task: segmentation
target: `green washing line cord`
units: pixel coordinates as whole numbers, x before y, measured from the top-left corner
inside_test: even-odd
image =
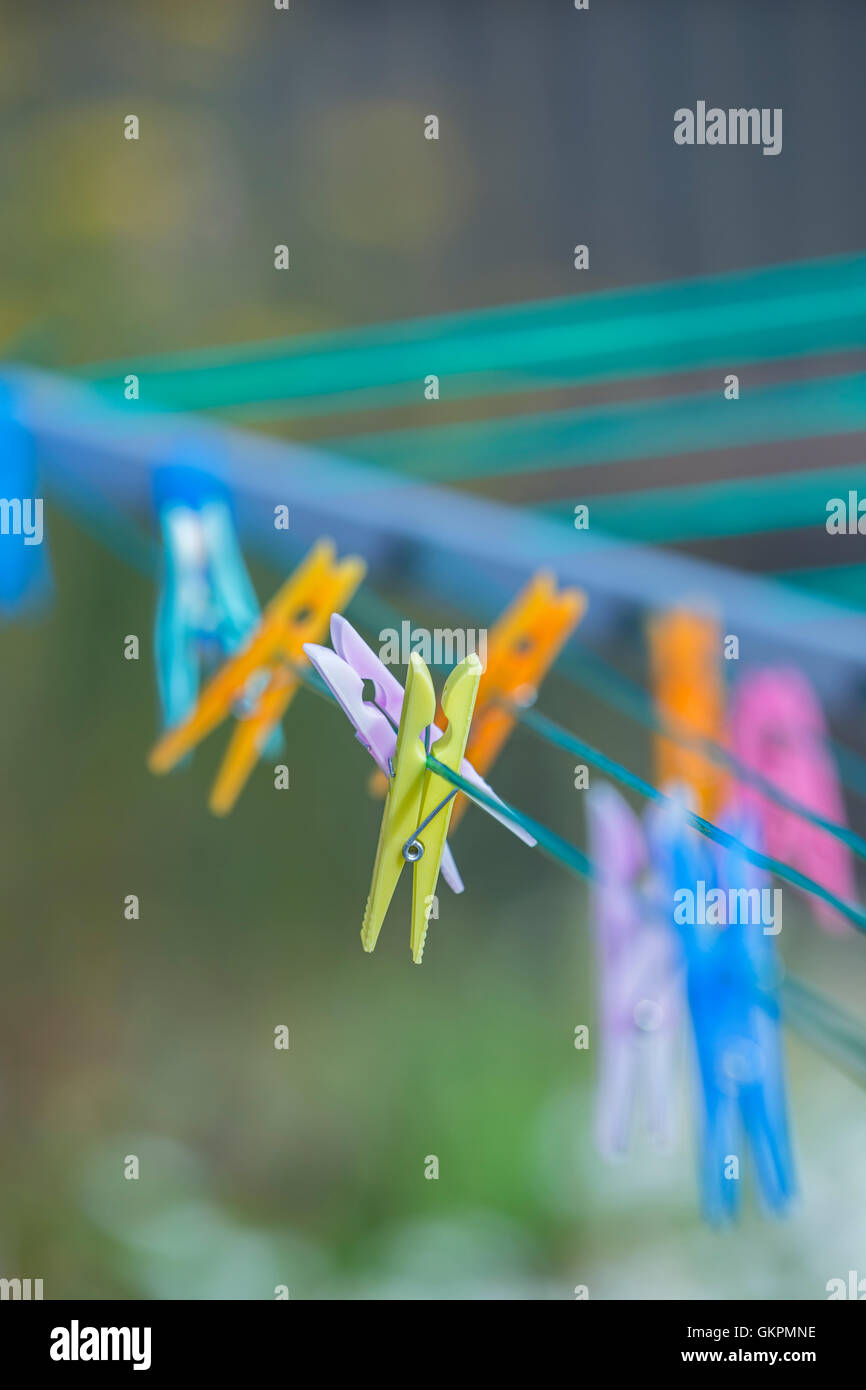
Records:
[[[858,1022],[837,1006],[794,977],[785,976],[780,987],[785,1020],[831,1062],[846,1071],[861,1085],[866,1085],[866,1033]],[[427,756],[428,767],[481,804],[500,813],[504,810],[508,817],[532,834],[546,853],[582,878],[593,879],[599,877],[596,868],[580,850],[537,821],[512,807],[485,794],[450,769],[445,767],[432,755]],[[777,861],[755,854],[725,832],[696,816],[689,816],[694,828],[727,847],[735,846],[751,860],[778,873]],[[644,783],[645,795],[654,794],[654,799],[667,799]],[[583,744],[586,757],[590,750]]]
[[[461,313],[260,342],[135,358],[71,370],[115,396],[128,373],[137,373],[146,383],[141,399],[168,409],[219,410],[242,408],[258,418],[388,407],[419,402],[425,380],[431,373],[448,382],[448,397],[491,396],[718,367],[733,371],[747,364],[862,348],[866,297],[866,257],[860,253],[667,283],[645,285]]]
[[[832,1004],[797,981],[788,979],[782,989],[789,1023],[829,1059],[849,1071],[858,1081],[866,1084],[866,1037],[857,1023]],[[498,799],[494,800],[428,754],[427,765],[488,809],[494,809],[528,831],[544,852],[583,879],[597,878],[597,869],[582,851],[549,828]],[[586,759],[647,797],[665,802],[668,798],[624,767],[595,750],[534,710],[519,710],[516,714],[545,740]],[[866,915],[857,905],[847,904],[788,866],[757,853],[711,823],[689,813],[693,828],[727,848],[735,848],[746,858],[808,892],[814,892],[864,929]],[[336,699],[316,672],[297,667],[297,674],[310,689],[336,707]],[[153,573],[156,552],[142,543],[139,568],[148,575]],[[96,518],[88,508],[88,528],[97,539],[104,540],[101,514]],[[129,554],[109,546],[119,558],[129,561]]]

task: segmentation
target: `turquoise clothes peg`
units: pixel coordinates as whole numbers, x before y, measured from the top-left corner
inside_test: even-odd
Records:
[[[36,606],[48,597],[51,585],[44,531],[44,500],[39,494],[35,444],[31,433],[19,418],[16,391],[5,381],[0,378],[0,618],[16,618]]]
[[[154,498],[163,540],[163,573],[156,614],[155,651],[159,692],[165,728],[182,722],[196,705],[201,676],[240,648],[258,623],[261,610],[237,540],[228,491],[221,482],[199,464],[198,455],[186,445],[173,459],[154,473]],[[281,738],[277,729],[265,748],[268,753],[278,750]]]

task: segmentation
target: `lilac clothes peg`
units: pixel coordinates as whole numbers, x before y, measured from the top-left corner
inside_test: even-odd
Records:
[[[639,881],[647,866],[648,855],[643,826],[624,798],[609,783],[599,783],[588,792],[587,807],[590,854],[599,875],[592,882],[592,911],[597,961],[600,1042],[596,1100],[596,1132],[598,1147],[606,1157],[618,1156],[626,1150],[635,1112],[642,1097],[647,1132],[659,1147],[669,1148],[673,1140],[678,1097],[677,1056],[683,1009],[681,969],[676,941],[647,896],[641,893]]]
[[[331,616],[330,631],[334,651],[315,646],[317,655],[336,679],[336,684],[331,684],[321,664],[317,664],[312,655],[314,644],[310,644],[304,649],[330,687],[350,720],[355,723],[354,712],[369,720],[374,712],[376,717],[369,724],[370,742],[365,736],[365,725],[356,724],[356,736],[368,749],[383,772],[390,776],[390,761],[396,745],[396,732],[402,711],[404,690],[395,676],[341,614],[336,613]],[[374,702],[363,702],[363,681],[369,681],[374,686]],[[342,671],[345,679],[339,679]]]
[[[344,617],[334,613],[330,627],[333,650],[313,643],[305,644],[304,650],[311,663],[332,692],[355,729],[357,738],[371,755],[379,768],[387,775],[391,776],[391,762],[396,748],[397,732],[403,705],[404,691],[398,680]],[[463,884],[450,850],[446,843],[442,864],[442,875],[455,893],[463,892]],[[461,775],[488,795],[496,795],[465,758],[460,767]],[[527,844],[534,845],[535,841],[531,835],[502,814],[489,810],[491,814]],[[443,731],[432,723],[429,730],[431,752]],[[363,694],[365,680],[373,684],[374,700],[365,700]]]
[[[845,809],[837,771],[828,746],[826,722],[817,696],[806,677],[796,668],[766,668],[742,676],[735,690],[730,723],[732,750],[740,760],[795,801],[828,820],[845,824]],[[781,805],[745,781],[738,788],[739,804],[759,824],[767,853],[795,867],[848,902],[857,899],[851,851],[841,839]],[[840,934],[847,930],[844,920],[832,907],[809,894],[809,905],[820,925]]]

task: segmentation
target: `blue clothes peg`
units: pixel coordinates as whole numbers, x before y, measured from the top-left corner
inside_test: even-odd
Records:
[[[711,845],[686,823],[678,807],[654,808],[648,820],[649,839],[660,880],[660,895],[681,944],[697,1066],[701,1110],[700,1171],[703,1210],[709,1221],[719,1225],[737,1216],[741,1179],[748,1150],[762,1199],[771,1212],[782,1213],[797,1189],[788,1121],[780,1017],[777,993],[780,965],[774,937],[782,923],[777,908],[782,890],[771,890],[767,875],[734,850]],[[722,817],[722,829],[755,848],[757,829],[745,816],[731,812]]]
[[[0,618],[15,618],[35,607],[49,596],[51,585],[44,531],[43,499],[38,494],[38,479],[35,442],[30,432],[18,417],[15,390],[4,380],[0,379]]]
[[[163,577],[156,611],[155,650],[159,692],[165,728],[185,719],[196,703],[202,673],[210,670],[241,647],[258,623],[261,610],[238,543],[229,494],[224,484],[207,469],[205,459],[195,445],[186,441],[173,458],[154,472],[154,498],[163,540]],[[263,751],[271,755],[281,747],[281,731],[275,730]]]

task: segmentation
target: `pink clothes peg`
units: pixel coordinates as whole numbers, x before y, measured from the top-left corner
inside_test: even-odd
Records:
[[[391,761],[395,752],[404,691],[398,680],[343,616],[335,612],[330,625],[333,650],[311,643],[305,644],[304,650],[311,663],[330,689],[355,729],[357,738],[372,756],[377,765],[387,776],[391,776]],[[462,892],[464,886],[451,851],[446,843],[441,868],[442,875],[455,893]],[[461,776],[494,798],[496,794],[465,758],[460,767]],[[537,843],[532,836],[504,815],[489,810],[492,815],[528,845]],[[432,723],[429,727],[431,751],[443,732]],[[365,700],[363,694],[365,680],[374,686],[374,700]]]
[[[845,824],[845,810],[837,771],[827,743],[827,727],[817,695],[806,677],[796,668],[764,668],[743,675],[735,689],[730,720],[731,747],[737,758],[795,801],[826,819]],[[767,854],[791,864],[845,900],[857,900],[851,852],[836,836],[781,805],[747,782],[739,783],[738,801],[745,814],[756,817]],[[826,930],[841,933],[847,929],[842,918],[829,906],[810,896],[809,902],[816,919]]]
[[[678,1040],[683,1013],[682,982],[677,943],[666,922],[657,914],[653,901],[641,894],[639,882],[649,862],[643,825],[621,795],[608,783],[599,783],[587,795],[590,854],[599,873],[592,886],[593,917],[598,969],[600,1045],[596,1108],[596,1133],[599,1150],[609,1158],[625,1152],[639,1096],[643,1096],[646,1125],[650,1136],[659,1147],[669,1148],[674,1137],[678,1090],[677,1077]]]

